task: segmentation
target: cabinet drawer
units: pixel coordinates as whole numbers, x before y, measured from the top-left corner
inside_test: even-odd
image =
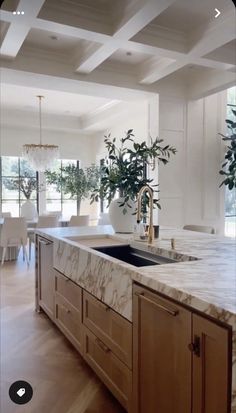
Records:
[[[132,374],[128,367],[117,358],[107,346],[88,329],[83,325],[83,338],[84,358],[104,383],[111,391],[114,395],[127,410],[129,410],[131,400],[132,378]]]
[[[132,324],[114,311],[109,307],[98,300],[90,294],[84,291],[83,296],[83,323],[99,338],[111,349],[114,354],[130,368],[132,368]]]
[[[82,353],[82,313],[73,306],[66,300],[63,297],[56,293],[55,296],[55,323],[76,348]]]
[[[55,276],[55,288],[56,292],[66,299],[68,302],[81,312],[82,306],[82,289],[72,281],[58,272],[58,271],[54,270]]]

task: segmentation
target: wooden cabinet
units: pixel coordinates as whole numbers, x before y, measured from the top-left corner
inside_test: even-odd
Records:
[[[84,344],[84,357],[87,362],[120,402],[124,408],[130,411],[130,407],[132,390],[132,373],[129,369],[111,350],[108,346],[97,337],[85,326],[83,328]]]
[[[54,318],[54,284],[53,261],[53,243],[48,240],[38,236],[37,239],[38,263],[38,298],[37,296],[39,306],[46,312],[48,316],[52,319]]]
[[[55,323],[81,354],[83,352],[82,349],[82,289],[72,281],[61,274],[58,271],[54,270],[55,276]]]
[[[132,324],[127,320],[118,314],[105,304],[84,290],[83,295],[83,350],[85,359],[120,402],[126,410],[131,411],[132,395]]]
[[[228,330],[200,316],[193,314],[193,343],[195,343],[195,350],[193,347],[193,413],[225,413],[230,412],[230,374],[229,367],[230,363],[229,356],[229,337]]]
[[[111,349],[114,354],[130,368],[132,368],[132,325],[129,321],[122,317],[105,304],[100,301],[87,292],[84,292],[83,297],[83,323],[101,340]]]
[[[133,356],[134,406],[134,412],[151,413],[190,413],[191,409],[191,354],[188,349],[188,345],[191,341],[191,313],[180,306],[174,304],[143,288],[135,286],[133,300],[134,308],[133,329],[134,352]]]
[[[230,413],[230,387],[229,333],[228,329],[195,314],[181,306],[152,292],[145,288],[135,285],[133,300],[133,334],[134,350],[133,355],[134,413]]]

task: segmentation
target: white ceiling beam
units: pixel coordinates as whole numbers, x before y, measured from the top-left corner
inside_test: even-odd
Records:
[[[177,0],[137,0],[134,4],[129,13],[125,13],[123,18],[118,24],[115,31],[114,36],[115,38],[123,40],[128,40],[141,31],[145,27],[154,19],[159,15],[172,4]]]
[[[206,30],[202,29],[202,30],[199,29],[193,36],[192,46],[188,54],[191,58],[204,56],[210,53],[216,49],[235,39],[236,32],[235,21],[235,14],[231,12],[227,12],[226,14],[220,16],[218,21],[211,22]]]
[[[196,64],[215,69],[226,70],[233,70],[235,66],[221,63],[202,57],[207,54],[229,42],[235,38],[235,17],[232,13],[228,13],[222,17],[221,22],[211,22],[205,30],[202,29],[194,34],[194,45],[186,55],[181,57],[171,64],[167,64],[166,66],[161,68],[154,65],[147,69],[143,76],[139,80],[140,83],[145,84],[150,84],[156,82],[162,78],[175,72],[188,64]]]
[[[99,33],[81,28],[46,20],[39,18],[35,18],[30,21],[31,28],[47,31],[53,32],[58,35],[62,35],[71,36],[80,39],[96,42],[101,44],[105,44],[111,41],[112,36],[104,33]],[[116,44],[117,48],[123,47],[131,51],[150,54],[150,55],[154,55],[168,57],[175,59],[183,57],[185,53],[173,50],[169,50],[161,47],[157,47],[156,45],[152,45],[144,41],[142,35],[139,35],[139,39],[134,41],[128,40],[129,41],[124,41],[116,39]],[[2,9],[0,17],[2,21],[10,22],[16,22],[18,26],[27,24],[29,20],[25,16],[21,16],[21,19],[15,20],[15,16],[11,13]]]
[[[147,71],[143,78],[139,78],[139,83],[146,84],[150,84],[156,82],[161,79],[173,73],[182,68],[188,63],[187,58],[183,59],[179,60],[169,64],[169,63],[159,67],[158,66],[150,69],[150,71],[149,72],[147,68]]]
[[[1,83],[12,84],[28,87],[35,87],[35,76],[37,73],[37,87],[42,89],[51,90],[58,90],[65,92],[97,97],[127,101],[142,101],[151,97],[156,94],[152,87],[148,92],[148,87],[141,89],[142,85],[134,87],[130,86],[126,86],[109,84],[105,83],[106,75],[105,73],[103,82],[97,80],[89,81],[85,80],[83,74],[80,78],[76,75],[72,78],[67,74],[63,73],[58,75],[45,73],[43,74],[35,71],[29,71],[27,60],[23,68],[22,64],[20,70],[6,67],[1,67]],[[37,61],[35,66],[38,66]],[[32,64],[30,69],[32,70]]]
[[[193,74],[189,83],[188,90],[188,99],[198,99],[220,91],[231,87],[235,85],[236,79],[236,74],[225,71],[220,71],[212,69],[208,71],[200,73]]]
[[[191,63],[197,65],[214,69],[226,71],[234,71],[235,67],[235,65],[228,63],[226,63],[215,60],[204,58],[192,58],[191,61]]]
[[[4,39],[1,46],[0,51],[1,55],[8,58],[15,58],[17,55],[21,47],[31,28],[31,23],[32,19],[36,18],[41,8],[45,1],[46,0],[31,0],[30,2],[27,0],[20,0],[16,11],[24,11],[24,15],[14,15],[11,13],[12,17],[13,17]],[[17,22],[18,21],[24,17],[24,24],[19,25]]]
[[[16,20],[14,15],[10,11],[1,10],[0,17],[2,21],[10,22],[8,23],[14,22],[18,25],[24,25],[29,22],[32,28],[47,31],[54,32],[55,34],[62,35],[70,36],[90,41],[94,41],[96,38],[96,42],[105,43],[111,39],[111,36],[103,33],[98,33],[78,27],[76,27],[52,21],[39,18],[34,18],[28,19],[24,14],[20,19]]]
[[[202,57],[218,47],[235,38],[235,29],[233,13],[220,17],[221,21],[215,21],[208,26],[207,30],[201,30],[200,34],[194,34],[194,45],[188,54],[181,51],[172,50],[164,48],[165,44],[160,47],[142,32],[135,36],[135,40],[125,40],[132,30],[132,16],[128,15],[113,36],[108,34],[101,33],[97,33],[87,30],[37,18],[35,14],[20,16],[18,18],[10,12],[1,10],[1,19],[10,23],[10,27],[14,25],[22,33],[21,36],[24,37],[25,27],[37,28],[41,30],[46,30],[61,34],[92,41],[97,40],[85,52],[85,54],[79,55],[81,63],[81,73],[85,67],[90,64],[89,71],[92,71],[93,66],[97,67],[103,61],[118,49],[123,48],[133,51],[149,54],[153,56],[165,58],[161,63],[155,65],[149,68],[146,66],[144,71],[142,67],[140,73],[144,75],[138,78],[143,85],[153,83],[181,68],[187,64],[195,64],[215,69],[233,71],[236,66]],[[140,15],[136,8],[136,13],[134,16],[138,26]],[[147,1],[138,1],[139,7],[146,6]],[[156,1],[149,0],[149,7],[152,7]],[[168,64],[168,59],[177,60],[172,64]],[[34,8],[36,4],[35,1],[39,4],[38,0],[31,1]],[[94,62],[86,60],[93,56]],[[91,72],[91,81],[94,81],[93,77]],[[140,31],[143,22],[140,22]],[[163,1],[162,4],[168,4]],[[113,83],[118,84],[115,80]],[[46,68],[44,72],[46,75]],[[101,44],[100,48],[98,43]]]
[[[91,113],[84,115],[83,114],[80,118],[80,124],[82,129],[85,130],[93,129],[94,127],[99,125],[100,123],[105,121],[109,118],[111,118],[115,116],[124,110],[124,102],[123,102],[116,100],[112,100],[112,101],[104,105],[96,110],[91,112]]]
[[[82,58],[83,59],[78,61],[81,63],[76,62],[75,66],[76,68],[76,72],[87,74],[90,73],[108,58],[117,50],[117,45],[114,44],[114,42],[110,42],[103,45],[97,48],[96,51],[92,51],[90,54],[86,53]]]
[[[159,0],[158,2],[155,0],[138,0],[130,11],[118,25],[110,41],[106,44],[101,46],[96,52],[92,53],[80,62],[78,64],[76,71],[83,73],[90,73],[103,62],[107,59],[117,50],[122,46],[122,42],[126,42],[141,30],[164,10],[177,0]]]
[[[150,84],[154,82],[156,78],[156,73],[158,72],[159,73],[167,69],[167,67],[175,63],[176,63],[176,61],[172,59],[164,57],[159,57],[161,58],[152,58],[147,61],[146,61],[141,65],[139,73],[138,80],[139,83]]]

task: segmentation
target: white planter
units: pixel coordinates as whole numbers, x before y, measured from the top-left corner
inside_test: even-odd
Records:
[[[21,217],[23,217],[27,220],[35,220],[33,219],[37,218],[37,211],[35,206],[34,203],[29,200],[26,200],[24,204],[22,204],[21,209]]]
[[[127,211],[124,215],[123,211],[124,207],[120,207],[120,202],[122,202],[124,198],[119,198],[114,200],[110,203],[109,210],[109,216],[111,224],[113,228],[116,233],[133,233],[134,231],[134,226],[136,222],[136,215],[133,215],[135,211],[135,203],[132,201],[128,201],[132,208],[126,207]]]

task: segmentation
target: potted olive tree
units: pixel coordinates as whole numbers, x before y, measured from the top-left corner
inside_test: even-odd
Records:
[[[93,165],[83,169],[72,163],[65,166],[63,166],[57,171],[46,171],[45,174],[47,183],[55,185],[57,192],[63,191],[64,194],[70,195],[71,199],[77,199],[77,214],[79,215],[80,211],[81,201],[84,199],[89,198],[90,194],[95,188],[100,177],[100,170],[97,166]]]
[[[161,146],[163,139],[153,139],[149,145],[144,141],[140,143],[136,142],[132,129],[130,129],[123,138],[119,139],[121,144],[117,145],[117,138],[111,138],[111,135],[105,136],[104,142],[107,152],[107,156],[101,169],[101,178],[99,184],[92,193],[91,198],[91,202],[97,201],[101,198],[107,201],[109,206],[109,213],[112,226],[116,232],[128,233],[133,232],[135,217],[134,218],[135,208],[135,203],[138,193],[142,186],[152,184],[153,180],[147,177],[147,166],[151,164],[156,160],[164,164],[168,163],[171,155],[176,153],[176,149],[168,145]],[[144,198],[143,210],[145,213],[148,200],[148,194]],[[157,198],[156,197],[153,202],[156,207],[161,208]]]

